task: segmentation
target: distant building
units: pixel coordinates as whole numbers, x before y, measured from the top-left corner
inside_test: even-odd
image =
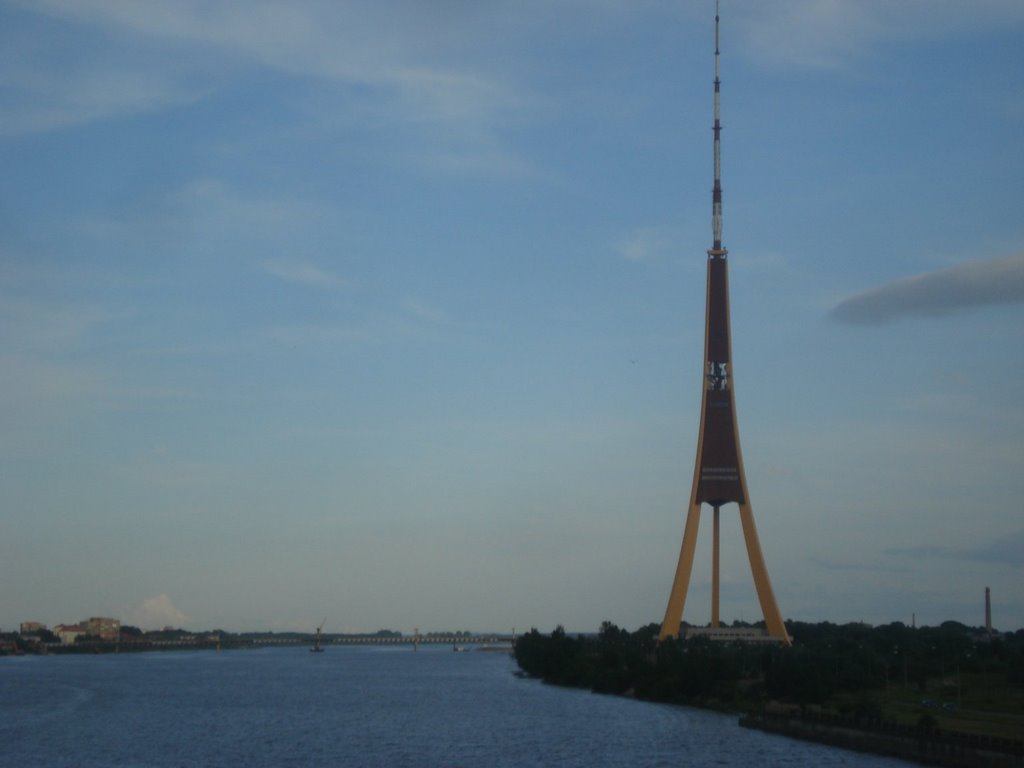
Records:
[[[91,636],[110,641],[118,639],[120,632],[120,622],[118,619],[103,617],[91,617],[85,624],[87,634]]]
[[[59,624],[54,627],[54,632],[63,644],[73,644],[78,637],[84,635],[88,634],[85,625],[80,623],[68,625]]]
[[[39,622],[31,621],[21,622],[19,632],[23,635],[35,634],[47,629],[46,625]]]
[[[779,643],[784,642],[781,638],[768,634],[763,628],[739,627],[734,628],[724,627],[687,627],[685,631],[685,638],[690,639],[700,637],[722,642],[742,642],[751,644],[760,643]]]

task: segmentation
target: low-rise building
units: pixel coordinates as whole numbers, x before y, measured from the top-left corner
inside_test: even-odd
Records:
[[[120,622],[118,619],[103,617],[91,617],[85,624],[87,634],[108,641],[118,640],[120,632]]]
[[[21,635],[35,634],[47,629],[46,625],[35,621],[28,621],[24,622],[21,622],[19,630]]]
[[[765,629],[750,627],[723,627],[687,627],[684,635],[686,639],[700,637],[721,642],[741,642],[751,644],[771,644],[783,642],[782,638],[769,635]]]

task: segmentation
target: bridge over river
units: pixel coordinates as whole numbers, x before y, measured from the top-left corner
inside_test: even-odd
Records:
[[[72,644],[52,643],[36,643],[29,647],[29,652],[48,653],[109,653],[196,649],[221,649],[293,646],[313,646],[314,634],[237,634],[200,633],[169,639],[153,639],[142,637],[123,637],[118,640],[102,640],[80,641]],[[473,635],[449,633],[410,634],[321,634],[320,643],[321,647],[359,645],[407,646],[414,649],[419,646],[451,646],[457,650],[471,649],[511,651],[514,641],[514,634],[491,634]]]

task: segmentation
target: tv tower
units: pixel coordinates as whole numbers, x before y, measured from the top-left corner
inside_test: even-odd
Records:
[[[671,592],[659,636],[663,639],[678,635],[692,570],[702,503],[713,509],[712,599],[711,628],[719,629],[719,530],[720,508],[727,503],[737,503],[752,575],[769,637],[785,644],[790,644],[772,589],[751,509],[742,459],[734,397],[730,331],[727,250],[722,245],[722,200],[720,146],[720,83],[719,8],[716,0],[715,39],[714,119],[713,128],[714,182],[712,196],[713,246],[708,250],[704,358],[704,381],[694,475],[682,546]]]

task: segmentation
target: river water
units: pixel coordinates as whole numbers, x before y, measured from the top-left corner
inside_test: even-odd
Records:
[[[189,651],[90,656],[0,657],[0,765],[159,768],[202,766],[245,766],[251,768],[287,766],[464,766],[468,767],[557,766],[588,768],[603,766],[794,766],[906,767],[908,763],[808,744],[737,727],[735,717],[554,687],[515,676],[515,662],[504,653],[362,646],[327,648],[323,654],[310,654],[304,647],[239,651]]]

